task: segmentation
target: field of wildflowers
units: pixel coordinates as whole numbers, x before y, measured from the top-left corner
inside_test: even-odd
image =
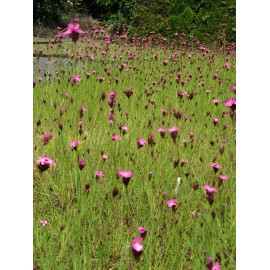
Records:
[[[235,48],[233,44],[225,44],[221,47],[206,46],[195,39],[192,43],[186,42],[184,33],[177,34],[173,40],[150,36],[140,39],[123,34],[107,35],[105,26],[100,24],[87,31],[81,30],[77,18],[74,23],[70,23],[66,30],[58,29],[57,43],[34,46],[34,54],[65,55],[64,58],[50,57],[47,61],[48,65],[43,65],[39,56],[34,59],[34,143],[33,147],[34,185],[34,269],[191,269],[236,269],[236,148],[236,93]]]

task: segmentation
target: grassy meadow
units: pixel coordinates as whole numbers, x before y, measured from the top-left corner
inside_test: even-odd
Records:
[[[229,45],[219,48],[213,45],[207,48],[194,43],[188,45],[181,37],[171,41],[160,39],[136,39],[131,43],[119,38],[111,43],[84,37],[76,43],[63,43],[34,45],[34,52],[48,54],[65,54],[66,58],[50,58],[50,68],[42,65],[39,58],[34,58],[34,83],[33,98],[34,108],[33,161],[34,219],[33,224],[34,248],[33,263],[36,269],[120,269],[154,269],[167,270],[236,269],[236,113],[234,101],[236,94],[235,48]],[[138,226],[148,230],[144,233]]]

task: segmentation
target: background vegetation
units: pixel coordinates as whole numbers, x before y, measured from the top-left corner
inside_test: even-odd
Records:
[[[214,1],[208,0],[94,0],[90,1],[84,0],[63,0],[59,1],[49,0],[34,0],[33,4],[34,14],[34,26],[56,27],[56,25],[65,26],[72,16],[81,16],[91,17],[101,20],[105,23],[114,26],[114,29],[122,30],[124,25],[127,27],[130,34],[136,34],[144,36],[154,29],[156,34],[160,34],[168,38],[174,37],[174,32],[183,32],[188,36],[194,36],[201,40],[210,40],[209,36],[218,39],[226,40],[231,42],[235,42],[236,36],[235,30],[236,26],[236,0],[218,0]],[[222,25],[225,23],[226,27],[222,29]],[[166,30],[167,26],[171,29]]]

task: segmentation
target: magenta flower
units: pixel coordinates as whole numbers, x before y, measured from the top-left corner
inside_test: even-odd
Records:
[[[216,188],[210,187],[209,185],[205,184],[203,185],[203,189],[205,189],[207,193],[207,194],[211,194],[216,193],[218,192]]]
[[[220,178],[222,180],[228,180],[229,176],[227,175],[222,175],[221,173]]]
[[[102,155],[103,161],[104,161],[109,158],[109,156],[105,154]]]
[[[213,167],[214,171],[217,172],[218,170],[218,169],[222,168],[219,164],[213,163],[212,162],[209,166]]]
[[[224,65],[224,67],[227,71],[228,70],[230,66],[228,62],[227,61]]]
[[[162,138],[166,137],[165,136],[165,129],[163,127],[159,127],[157,130],[160,132]]]
[[[144,249],[144,248],[141,244],[143,240],[143,238],[141,237],[135,237],[133,241],[131,243],[132,248],[135,253],[141,253]]]
[[[48,143],[52,138],[53,140],[53,136],[45,132],[44,135],[43,141],[43,145],[49,144]]]
[[[215,124],[213,125],[217,125],[217,124],[219,120],[218,118],[214,117],[213,123]]]
[[[178,132],[179,128],[174,126],[173,127],[166,129],[169,131],[167,132],[173,133],[174,132]]]
[[[97,179],[104,177],[104,175],[102,171],[95,171],[96,180]]]
[[[162,114],[164,117],[167,113],[167,110],[163,109],[161,109]]]
[[[82,126],[84,123],[84,121],[83,120],[79,120],[78,125],[78,126]]]
[[[232,98],[227,100],[226,99],[225,106],[229,107],[234,111],[236,108],[236,98]]]
[[[177,135],[178,137],[178,132],[179,128],[174,126],[172,127],[167,129],[169,133],[170,131],[171,135],[171,136],[174,142],[175,143],[176,143]]]
[[[38,165],[39,170],[42,172],[46,171],[50,166],[56,166],[56,164],[51,158],[47,157],[46,152],[45,154],[44,152],[42,157],[38,157],[36,161],[36,162]]]
[[[178,92],[178,96],[181,100],[183,97],[184,96],[188,93],[184,91],[180,91]]]
[[[76,82],[81,82],[82,78],[77,75],[73,75],[70,80],[70,82],[72,85]]]
[[[79,38],[80,35],[86,35],[87,33],[87,31],[84,31],[80,29],[80,25],[78,24],[74,25],[71,23],[68,24],[68,29],[64,32],[63,33],[56,36],[56,38],[61,38],[67,36],[69,36],[72,40],[75,44]]]
[[[98,77],[98,81],[101,83],[106,79],[102,77]]]
[[[214,264],[211,269],[212,270],[221,270],[221,265],[219,264]]]
[[[82,144],[83,143],[79,142],[76,138],[73,142],[69,143],[69,146],[73,148],[75,150],[77,150],[77,146]]]
[[[204,189],[206,190],[207,198],[208,201],[210,205],[212,205],[214,201],[214,193],[218,193],[217,189],[206,184],[204,184],[203,186],[203,190]]]
[[[44,227],[48,224],[47,220],[41,220],[40,222],[42,227]]]
[[[123,182],[126,187],[126,189],[132,176],[132,172],[130,171],[123,171],[122,169],[118,169],[118,173],[117,177],[118,179],[122,177]]]
[[[138,148],[139,148],[143,147],[146,143],[146,140],[142,139],[143,138],[138,138],[137,140],[137,144]]]
[[[85,72],[85,74],[87,78],[88,79],[91,75],[91,73],[87,72]]]
[[[123,134],[127,134],[125,133],[130,129],[126,126],[124,125],[119,127],[120,131],[122,131]]]
[[[169,207],[177,206],[175,205],[179,202],[175,199],[170,199],[172,200],[168,200],[166,204],[167,204],[168,208]]]
[[[233,85],[230,90],[232,92],[236,93],[236,86]]]
[[[216,105],[218,105],[219,101],[218,99],[212,99],[212,102]]]
[[[166,203],[169,208],[172,208],[172,211],[175,212],[176,210],[176,204],[179,202],[175,199],[170,199],[172,200],[168,200]]]
[[[144,234],[148,231],[150,230],[148,228],[144,228],[140,226],[136,228],[138,229],[138,231],[142,234]]]
[[[85,166],[86,165],[84,160],[82,159],[83,160],[79,160],[79,169],[82,170]]]
[[[118,141],[121,140],[121,137],[113,133],[112,138],[114,141]]]

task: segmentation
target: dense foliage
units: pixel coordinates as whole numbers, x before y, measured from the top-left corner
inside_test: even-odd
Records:
[[[236,0],[218,0],[214,1],[208,0],[95,0],[91,1],[83,0],[63,0],[59,1],[47,0],[34,0],[34,24],[37,25],[51,26],[56,24],[60,24],[71,16],[75,14],[90,16],[96,19],[100,19],[120,29],[120,31],[123,25],[127,25],[132,33],[136,33],[142,36],[154,29],[156,32],[171,38],[175,32],[184,32],[189,35],[196,36],[199,40],[203,40],[209,35],[215,38],[220,37],[221,29],[221,24],[227,23],[225,31],[227,41],[235,41],[236,13]],[[170,27],[172,29],[166,32],[166,27]]]

